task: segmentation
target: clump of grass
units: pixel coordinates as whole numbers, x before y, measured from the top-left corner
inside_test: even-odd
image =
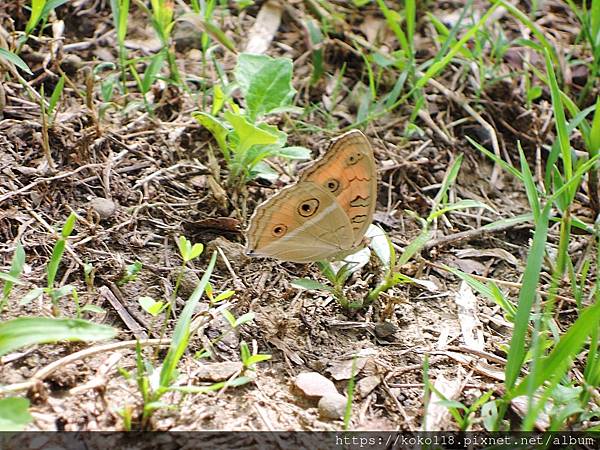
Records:
[[[206,294],[209,299],[211,311],[221,314],[227,321],[230,328],[211,340],[210,345],[195,354],[197,358],[205,358],[211,356],[211,348],[221,340],[241,326],[253,320],[254,315],[251,311],[236,318],[227,308],[225,301],[236,293],[232,290],[227,290],[215,296],[209,280],[213,272],[217,255],[215,251],[212,256],[202,278],[183,309],[178,315],[176,324],[171,337],[168,351],[164,359],[159,360],[158,348],[151,360],[145,357],[139,344],[136,348],[136,368],[135,375],[121,368],[120,373],[127,379],[135,379],[141,398],[141,410],[138,418],[133,407],[127,403],[120,411],[124,428],[128,430],[138,427],[143,430],[152,429],[152,417],[158,409],[172,408],[176,405],[163,401],[165,394],[172,392],[179,392],[185,394],[209,392],[242,385],[253,380],[247,375],[255,371],[258,363],[269,359],[271,355],[259,354],[255,342],[252,349],[244,341],[240,345],[240,358],[242,362],[243,370],[226,381],[203,386],[180,386],[178,381],[180,377],[177,367],[188,347],[191,336],[196,330],[193,319],[194,312],[202,296]],[[161,335],[161,341],[166,334],[167,321],[171,316],[175,317],[175,301],[185,266],[203,253],[204,248],[203,244],[193,244],[181,235],[176,242],[182,258],[182,264],[171,299],[167,302],[155,300],[149,297],[140,297],[140,304],[148,313],[155,317],[163,313],[164,320]]]
[[[571,229],[574,224],[599,238],[596,227],[587,225],[573,216],[576,195],[585,176],[595,171],[599,155],[591,151],[587,160],[574,160],[569,140],[570,126],[566,119],[562,103],[566,97],[560,91],[555,74],[550,53],[545,51],[547,80],[551,91],[557,139],[547,167],[545,190],[537,187],[524,154],[519,143],[520,170],[512,167],[477,143],[471,140],[473,145],[522,182],[532,211],[531,218],[535,230],[516,307],[494,283],[486,285],[455,269],[448,269],[465,280],[480,293],[496,302],[504,310],[506,319],[515,324],[507,354],[505,373],[506,394],[483,405],[487,415],[485,423],[490,430],[501,430],[506,428],[505,416],[511,401],[523,395],[527,400],[527,411],[520,428],[525,431],[532,431],[542,410],[550,415],[552,430],[564,429],[570,421],[590,413],[590,389],[597,389],[599,385],[598,323],[600,323],[600,292],[597,281],[591,289],[592,305],[585,308],[581,300],[583,283],[592,261],[584,264],[580,283],[567,250],[571,237]],[[562,331],[558,329],[553,317],[559,287],[564,284],[566,269],[570,270],[569,281],[580,300],[575,322]],[[551,222],[559,223],[559,241],[557,254],[550,268],[551,280],[546,301],[542,303],[538,290],[541,275],[546,259],[549,228]],[[568,374],[576,358],[583,358],[585,369],[583,384]],[[600,267],[600,259],[596,258],[594,264]]]

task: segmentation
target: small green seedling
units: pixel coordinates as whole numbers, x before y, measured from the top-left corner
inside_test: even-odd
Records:
[[[213,306],[227,299],[231,298],[235,294],[235,290],[227,290],[222,292],[215,297],[214,294],[212,285],[208,282],[206,290],[206,294],[209,299],[211,306]]]
[[[142,308],[148,313],[154,317],[160,314],[167,306],[166,302],[156,301],[152,298],[148,296],[143,296],[138,299],[138,302]]]
[[[10,268],[8,273],[0,272],[0,280],[4,280],[4,284],[2,292],[2,299],[0,302],[0,313],[7,303],[10,294],[15,284],[16,285],[25,284],[18,279],[23,269],[25,262],[25,253],[23,247],[19,241],[16,246]]]
[[[271,359],[272,355],[265,354],[261,354],[257,353],[256,343],[257,342],[253,341],[253,351],[251,352],[248,345],[244,340],[240,344],[240,353],[242,362],[245,370],[255,370],[255,366],[260,362],[266,361]]]
[[[46,294],[51,298],[53,315],[58,317],[59,311],[58,299],[70,294],[74,289],[71,285],[67,285],[55,288],[54,284],[58,270],[66,245],[67,239],[71,234],[74,228],[75,223],[77,216],[72,212],[67,219],[61,231],[60,236],[54,247],[49,261],[46,268],[47,276],[47,284],[45,288],[35,288],[31,290],[21,299],[20,304],[27,304],[44,294]]]
[[[460,431],[470,431],[473,424],[475,413],[486,404],[492,396],[494,392],[492,389],[482,395],[469,407],[458,401],[450,400],[446,398],[443,394],[436,389],[429,380],[429,390],[435,393],[438,398],[436,402],[437,405],[445,406],[453,417]]]
[[[142,268],[142,263],[138,261],[126,266],[124,275],[117,282],[117,286],[123,286],[128,283],[136,280],[138,275]]]

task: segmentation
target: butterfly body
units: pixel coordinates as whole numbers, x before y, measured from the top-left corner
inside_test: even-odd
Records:
[[[362,245],[364,235],[372,220],[376,201],[377,177],[376,166],[372,149],[366,137],[359,130],[352,130],[334,140],[325,155],[301,173],[296,183],[283,189],[257,207],[251,219],[247,232],[247,253],[252,256],[273,257],[284,261],[305,262],[334,259],[350,253]]]

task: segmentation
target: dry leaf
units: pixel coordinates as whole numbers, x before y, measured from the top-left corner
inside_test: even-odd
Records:
[[[484,341],[482,325],[477,316],[477,299],[469,285],[464,281],[462,281],[458,292],[456,293],[455,300],[458,310],[458,317],[461,327],[462,334],[466,345],[471,348],[482,351],[484,350]]]
[[[270,0],[264,3],[257,16],[254,24],[250,30],[246,47],[245,52],[259,54],[264,54],[269,47],[280,25],[283,8],[277,0]]]

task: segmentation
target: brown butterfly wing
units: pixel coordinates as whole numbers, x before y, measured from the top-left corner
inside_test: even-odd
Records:
[[[354,233],[347,214],[340,206],[334,196],[320,186],[310,181],[303,181],[283,189],[257,207],[251,218],[247,234],[247,253],[252,256],[272,257],[287,261],[298,262],[310,262],[329,259],[352,248],[354,240]]]
[[[341,208],[347,215],[353,230],[353,247],[359,246],[367,229],[372,221],[376,204],[377,190],[377,170],[372,148],[366,136],[358,130],[351,130],[333,141],[324,156],[301,174],[299,183],[308,181],[313,182],[321,186],[335,197]]]

